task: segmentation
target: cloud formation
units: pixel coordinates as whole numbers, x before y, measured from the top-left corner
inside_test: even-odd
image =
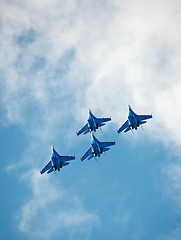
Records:
[[[181,103],[179,94],[181,87],[179,78],[180,74],[180,63],[181,47],[179,42],[180,36],[180,16],[177,10],[180,6],[179,1],[170,2],[160,1],[149,3],[145,1],[134,2],[101,1],[94,3],[89,1],[79,4],[75,1],[55,1],[47,2],[26,1],[26,3],[14,2],[1,3],[2,12],[1,21],[1,33],[2,37],[1,52],[1,86],[4,90],[1,96],[1,107],[4,113],[3,122],[16,123],[33,123],[32,129],[42,129],[37,133],[44,138],[47,130],[63,121],[61,116],[63,112],[65,119],[77,112],[77,116],[75,120],[79,121],[86,116],[88,107],[112,116],[117,126],[123,121],[127,112],[127,103],[132,104],[137,112],[153,113],[157,120],[152,122],[152,135],[164,142],[172,141],[179,145],[181,139],[178,129],[172,127],[172,115],[176,116],[177,111]],[[33,110],[32,118],[30,122],[27,112]],[[179,126],[180,116],[177,114],[175,121]],[[41,121],[41,126],[37,124]]]
[[[180,0],[166,1],[161,0],[149,2],[145,0],[117,1],[95,1],[87,0],[82,2],[74,0],[65,1],[61,0],[43,1],[28,0],[24,2],[17,0],[1,2],[0,31],[1,38],[0,51],[0,86],[1,92],[0,96],[1,124],[7,125],[14,124],[20,125],[36,143],[37,137],[40,144],[57,139],[65,130],[70,135],[77,124],[87,118],[87,109],[91,108],[93,112],[112,117],[117,128],[125,120],[127,113],[127,105],[130,104],[137,113],[153,114],[154,118],[146,127],[148,134],[152,140],[159,141],[167,146],[172,143],[180,153],[181,136],[180,129],[181,115],[178,110],[181,109],[180,85],[181,46],[180,42],[181,36],[180,28],[181,23],[180,8]],[[47,210],[51,203],[62,201],[62,196],[66,195],[63,190],[58,193],[50,182],[46,182],[45,178],[41,179],[33,173],[34,179],[30,177],[33,191],[32,198],[21,209],[19,229],[30,233],[33,227],[40,233],[50,224],[47,234],[49,237],[55,229],[56,224],[53,215]],[[96,215],[90,213],[74,201],[75,211],[56,212],[56,218],[63,222],[63,227],[74,226],[75,218],[80,226],[84,222],[91,222],[97,219]],[[32,222],[47,214],[51,216],[51,221],[41,225],[40,230],[35,227]],[[179,169],[171,165],[168,172],[170,180]],[[44,185],[44,180],[51,190],[51,198]],[[67,121],[72,121],[72,127],[67,129]],[[174,179],[174,186],[176,186],[179,179]],[[52,129],[57,131],[52,135]],[[38,193],[42,189],[42,196]],[[172,169],[174,174],[169,174]]]
[[[32,190],[32,196],[23,206],[17,214],[19,222],[18,227],[20,231],[25,233],[34,238],[39,239],[52,239],[52,237],[59,235],[69,237],[72,235],[86,238],[90,233],[92,229],[95,225],[100,224],[99,218],[96,213],[87,211],[84,207],[78,196],[75,195],[68,190],[66,190],[61,186],[55,183],[50,182],[50,179],[46,175],[41,176],[38,171],[39,170],[35,169],[30,171],[23,177],[25,181],[28,181],[28,185]]]

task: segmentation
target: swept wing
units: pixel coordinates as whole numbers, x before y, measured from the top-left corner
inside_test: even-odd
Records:
[[[60,160],[62,163],[76,159],[75,158],[75,156],[60,156]]]
[[[130,130],[130,129],[128,121],[128,119],[118,130],[117,132],[119,133],[123,131],[124,129],[126,133],[128,131]],[[128,130],[128,128],[129,128],[129,129]]]
[[[84,127],[83,126],[79,132],[77,132],[77,136],[78,136],[83,133],[85,134],[85,133],[89,132],[88,126],[88,122]]]
[[[116,144],[114,143],[116,142],[99,142],[99,146],[103,149]]]
[[[152,115],[137,115],[136,117],[139,122],[145,120],[152,118]]]
[[[99,125],[105,122],[111,121],[111,118],[96,118],[96,121]]]
[[[91,153],[93,156],[92,151],[90,147],[86,153],[85,153],[81,159],[81,161],[85,160],[88,156],[90,160],[91,156]]]
[[[39,172],[42,174],[52,168],[52,164],[51,161]]]

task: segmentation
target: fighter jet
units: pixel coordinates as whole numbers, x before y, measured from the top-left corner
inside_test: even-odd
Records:
[[[101,142],[95,137],[93,133],[91,133],[92,143],[91,141],[91,146],[81,159],[81,161],[85,160],[87,157],[87,160],[89,160],[94,157],[100,157],[100,155],[104,152],[108,151],[110,146],[115,145],[115,142]]]
[[[129,106],[129,110],[128,119],[119,129],[120,130],[117,130],[118,133],[122,132],[124,129],[124,132],[127,132],[134,129],[137,130],[137,128],[141,125],[146,123],[148,121],[144,121],[153,117],[151,116],[153,115],[137,115],[132,109],[130,105],[127,106]]]
[[[92,113],[90,109],[89,110],[89,117],[87,121],[89,122],[78,132],[77,131],[77,136],[78,136],[83,133],[83,134],[87,134],[88,132],[92,132],[92,131],[96,132],[96,130],[100,127],[104,126],[105,124],[105,122],[110,121],[111,121],[111,118],[96,118]]]
[[[67,161],[74,160],[75,158],[75,156],[60,156],[56,151],[52,145],[51,149],[52,147],[52,154],[50,162],[39,172],[42,174],[46,172],[47,172],[48,175],[50,173],[57,170],[60,171],[60,167],[61,169],[64,165],[65,166],[69,165],[69,162]]]

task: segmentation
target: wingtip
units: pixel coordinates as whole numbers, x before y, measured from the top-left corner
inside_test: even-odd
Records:
[[[76,132],[77,136],[81,135],[80,134],[80,130],[79,132]]]

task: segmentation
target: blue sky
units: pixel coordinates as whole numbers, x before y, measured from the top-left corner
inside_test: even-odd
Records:
[[[180,69],[181,58],[180,29],[181,21],[180,12],[181,6],[180,1],[165,1],[161,0],[149,2],[145,0],[113,1],[93,1],[87,0],[82,2],[74,0],[64,1],[59,0],[25,1],[1,1],[0,32],[1,37],[0,50],[0,143],[1,147],[0,156],[2,166],[0,171],[1,195],[0,237],[4,239],[19,239],[23,240],[34,239],[84,239],[91,240],[102,239],[179,240],[181,236],[181,162],[180,153],[181,133],[180,129],[181,115],[179,111],[181,107],[181,92]],[[112,121],[95,134],[100,141],[116,141],[116,145],[97,161],[93,160],[81,162],[80,158],[90,146],[90,135],[76,137],[76,132],[86,123],[89,107],[97,117],[112,117]],[[50,160],[52,144],[61,155],[76,155],[76,160],[56,175],[40,175],[39,171]],[[137,114],[153,114],[153,118],[133,135],[130,133],[118,135],[116,131],[127,118],[129,103]]]

